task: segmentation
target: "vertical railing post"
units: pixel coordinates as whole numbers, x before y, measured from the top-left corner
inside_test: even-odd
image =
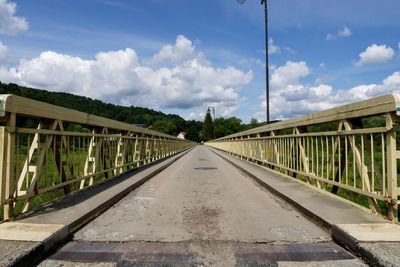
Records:
[[[6,176],[6,170],[7,164],[6,166],[7,160],[6,161],[7,155],[7,135],[6,128],[4,127],[0,127],[0,203],[4,202],[6,198],[5,196]]]
[[[397,181],[397,161],[396,134],[394,126],[393,114],[388,113],[386,116],[386,128],[389,130],[386,134],[386,144],[387,150],[386,148],[387,160],[387,183],[388,195],[391,201],[388,205],[388,216],[390,220],[397,220],[398,207],[397,206],[397,186],[398,188]]]
[[[6,150],[4,161],[5,160],[4,166],[5,168],[5,198],[8,199],[8,203],[4,207],[4,220],[9,220],[13,218],[14,214],[14,200],[13,202],[15,191],[15,172],[14,168],[15,164],[15,135],[16,117],[16,113],[10,113],[7,121],[5,130],[4,135],[5,145],[4,149]]]

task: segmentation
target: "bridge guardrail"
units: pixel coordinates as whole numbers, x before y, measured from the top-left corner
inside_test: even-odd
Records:
[[[22,212],[30,210],[32,206],[40,205],[70,193],[81,190],[87,187],[119,175],[129,170],[179,152],[193,145],[193,142],[179,139],[169,135],[113,120],[41,102],[14,95],[0,95],[0,119],[3,123],[0,128],[0,208],[4,208],[4,219],[7,220]]]
[[[396,130],[400,130],[396,125],[400,119],[400,95],[393,94],[378,97],[297,118],[266,125],[217,139],[206,143],[210,146],[299,179],[309,184],[346,198],[364,206],[369,207],[371,211],[380,213],[386,216],[391,220],[398,220],[398,210],[400,190],[399,186],[399,172],[397,166],[397,161],[400,157],[400,153],[397,149]]]

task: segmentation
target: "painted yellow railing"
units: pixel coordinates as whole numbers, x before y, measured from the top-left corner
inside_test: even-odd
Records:
[[[0,95],[0,145],[0,208],[4,209],[4,220],[10,219],[19,213],[28,211],[31,207],[40,205],[65,195],[114,177],[129,170],[177,153],[192,146],[193,142],[178,139],[172,136],[145,129],[132,125],[37,101],[13,95]]]
[[[374,212],[379,212],[392,220],[397,220],[400,190],[399,186],[399,173],[397,167],[397,161],[400,157],[400,153],[396,147],[396,123],[399,122],[400,100],[399,95],[386,95],[312,114],[302,117],[263,126],[217,139],[206,144],[210,146],[294,177],[319,188],[341,196],[368,207]]]

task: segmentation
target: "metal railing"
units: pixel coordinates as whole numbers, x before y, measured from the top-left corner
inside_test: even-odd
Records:
[[[279,122],[234,134],[208,142],[207,145],[232,154],[252,162],[263,165],[317,187],[346,198],[361,205],[368,207],[374,212],[378,212],[386,216],[391,220],[397,220],[397,215],[400,191],[399,184],[399,173],[397,167],[397,161],[400,157],[400,153],[396,147],[396,123],[399,122],[400,100],[399,95],[386,95],[293,119]]]
[[[192,146],[193,142],[178,139],[173,136],[145,129],[132,125],[25,98],[13,95],[0,95],[0,120],[4,126],[0,126],[0,206],[4,211],[4,219],[8,220],[18,214],[30,210],[32,206],[38,206],[70,193],[77,191],[117,176],[127,171],[179,152]]]

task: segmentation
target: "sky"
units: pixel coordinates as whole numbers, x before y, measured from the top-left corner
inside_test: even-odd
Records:
[[[259,0],[249,0],[241,6],[236,0],[6,0],[0,0],[0,81],[53,91],[73,93],[120,105],[147,107],[167,113],[177,114],[186,119],[203,120],[208,106],[214,106],[217,117],[237,116],[247,124],[253,117],[265,122],[265,39],[264,10]],[[400,0],[335,0],[268,0],[269,16],[270,105],[272,120],[291,118],[384,94],[400,92]]]

